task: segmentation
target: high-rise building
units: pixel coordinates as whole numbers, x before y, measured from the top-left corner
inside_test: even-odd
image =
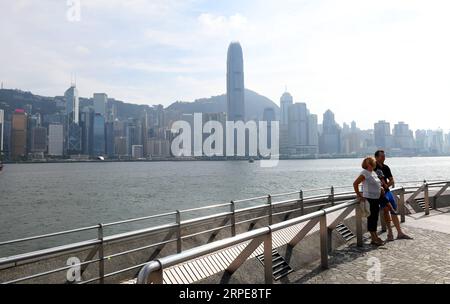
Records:
[[[323,115],[322,132],[320,139],[319,149],[321,154],[339,154],[341,150],[341,131],[339,125],[336,123],[334,114],[331,110],[327,110]]]
[[[73,122],[77,124],[78,124],[79,120],[79,102],[78,91],[75,85],[73,85],[64,93],[66,104],[66,114],[68,117],[69,122]]]
[[[317,115],[311,115],[305,103],[295,103],[288,107],[288,132],[289,154],[294,155],[314,155],[318,153],[318,142],[317,119]]]
[[[114,156],[114,124],[111,120],[110,122],[106,122],[105,129],[105,138],[106,144],[105,142],[106,150],[106,155],[111,158],[112,157]]]
[[[381,120],[374,124],[374,136],[375,144],[378,149],[384,149],[388,150],[388,149],[392,148],[392,136],[391,134],[390,123],[383,120]]]
[[[11,141],[12,131],[12,122],[5,119],[4,121],[4,125],[3,130],[4,128],[3,139],[3,156],[6,158],[4,159],[9,159],[11,158],[12,140]]]
[[[78,91],[74,83],[65,93],[64,95],[66,103],[66,120],[65,131],[66,150],[69,155],[81,154],[82,150],[82,130],[79,124],[79,102]]]
[[[243,54],[241,46],[238,42],[233,42],[229,45],[227,57],[227,119],[230,121],[245,121],[245,97],[244,74]]]
[[[94,93],[93,96],[93,101],[95,114],[99,114],[103,116],[106,120],[106,107],[108,99],[107,94],[103,93]]]
[[[265,108],[263,112],[263,121],[267,122],[267,127],[266,131],[267,137],[267,147],[271,148],[272,146],[272,124],[275,120],[276,122],[276,117],[274,108],[270,107],[266,108]]]
[[[4,119],[4,112],[1,108],[0,110],[0,156],[4,149]]]
[[[402,150],[405,152],[411,152],[414,148],[414,139],[412,131],[410,130],[408,125],[403,122],[399,122],[399,123],[394,125],[393,132],[394,147]]]
[[[43,153],[47,151],[47,128],[43,127],[36,127],[32,129],[31,135],[32,139],[31,144],[31,152],[34,153]]]
[[[279,144],[280,154],[285,155],[289,154],[289,132],[288,128],[289,116],[289,108],[293,103],[293,98],[291,94],[287,92],[284,92],[280,99],[280,114],[279,137]]]
[[[82,134],[81,139],[82,137],[82,154],[87,155],[93,155],[94,137],[94,113],[91,108],[85,107],[80,114],[80,125]]]
[[[105,154],[105,147],[106,149],[105,142],[105,121],[104,117],[100,114],[96,113],[94,117],[93,134],[93,154],[97,156],[100,156]]]
[[[288,117],[289,108],[293,103],[293,98],[291,94],[287,92],[286,92],[281,96],[280,101],[280,126],[287,125],[288,125],[289,115]]]
[[[17,109],[12,116],[12,127],[11,138],[12,144],[11,157],[16,160],[21,158],[26,157],[27,153],[27,148],[26,150],[27,142],[27,115],[23,109]]]
[[[63,156],[64,150],[64,129],[62,124],[51,124],[49,125],[48,136],[48,154],[51,156]]]

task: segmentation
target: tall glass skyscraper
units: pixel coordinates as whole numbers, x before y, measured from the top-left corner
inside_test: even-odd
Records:
[[[227,121],[245,121],[245,102],[244,104],[245,96],[244,76],[243,55],[241,45],[237,42],[233,42],[229,45],[227,57],[227,111]]]
[[[74,122],[74,123],[78,124],[79,120],[79,102],[78,91],[74,84],[72,85],[64,94],[66,102],[66,114],[68,117],[70,122]]]
[[[93,143],[93,151],[94,155],[99,156],[103,156],[105,153],[105,120],[103,116],[98,113],[96,113],[94,118],[94,122]]]

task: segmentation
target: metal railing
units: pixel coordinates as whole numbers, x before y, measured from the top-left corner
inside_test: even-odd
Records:
[[[328,256],[332,247],[331,240],[332,242],[331,234],[338,224],[342,222],[354,209],[355,211],[355,221],[357,244],[359,247],[363,246],[363,235],[361,209],[357,207],[358,201],[356,198],[349,202],[334,205],[334,201],[335,195],[331,187],[332,206],[315,212],[275,224],[270,223],[268,226],[243,233],[233,237],[200,246],[180,253],[154,260],[146,264],[140,271],[137,280],[137,284],[163,284],[164,269],[213,253],[226,248],[248,242],[246,246],[240,253],[228,266],[224,271],[231,275],[240,267],[261,244],[263,244],[264,266],[264,272],[265,284],[273,284],[272,267],[272,233],[276,231],[306,222],[306,225],[287,243],[291,248],[295,247],[307,234],[311,229],[319,223],[321,268],[328,268]],[[434,197],[435,199],[444,193],[449,186],[450,182],[444,181],[429,183],[425,181],[415,192],[412,187],[402,187],[391,189],[398,199],[402,223],[405,221],[405,203],[416,198],[422,192],[424,193],[425,207],[425,214],[428,215],[430,206],[429,187],[440,188]],[[327,214],[342,210],[341,214],[334,220],[331,224],[327,225]],[[412,193],[408,201],[405,201],[405,194]],[[338,195],[346,195],[349,193],[341,193]]]
[[[344,205],[355,198],[353,191],[339,192],[335,193],[336,189],[347,189],[351,186],[332,187],[302,190],[232,201],[228,203],[192,208],[143,217],[102,224],[35,236],[0,242],[0,246],[15,245],[22,243],[88,231],[96,231],[97,237],[73,243],[15,255],[0,259],[0,280],[3,267],[14,267],[31,260],[37,260],[82,249],[92,249],[85,261],[78,264],[83,270],[92,263],[98,263],[98,276],[80,283],[89,283],[97,281],[103,283],[104,279],[133,270],[137,270],[148,263],[141,263],[109,273],[105,273],[104,266],[105,260],[110,260],[122,256],[154,248],[159,248],[168,244],[176,244],[176,253],[183,253],[183,241],[203,234],[216,233],[229,228],[231,236],[240,239],[244,236],[252,235],[247,232],[240,234],[236,234],[236,226],[248,223],[253,223],[266,218],[272,231],[281,224],[286,225],[292,219],[273,224],[273,217],[283,215],[288,216],[296,212],[302,215],[294,221],[302,221],[313,213],[308,214],[309,211],[331,206],[338,209],[327,208],[315,212],[324,213],[339,210],[345,206],[354,208],[354,205]],[[436,198],[443,194],[450,184],[450,182],[441,181],[426,182],[418,186],[407,186],[393,190],[399,201],[400,214],[403,222],[405,218],[405,194],[412,193],[413,199],[423,191],[425,197],[425,213],[429,214],[430,202],[428,189],[433,188],[439,188],[438,192],[433,196],[435,206]],[[113,253],[108,255],[103,254],[105,244],[169,230],[175,230],[175,238],[173,238],[139,247]],[[174,216],[176,221],[170,223],[106,236],[104,229],[108,227]],[[189,234],[183,234],[183,228],[214,220],[224,218],[228,221],[216,227]],[[70,269],[72,265],[17,278],[3,283],[17,283],[49,275]],[[216,213],[191,219],[182,220],[183,214],[205,210],[215,210],[219,208],[228,208],[229,211]],[[246,219],[237,220],[240,215],[249,215],[260,211],[265,213],[261,215],[256,215]],[[304,194],[319,191],[327,191],[327,193],[307,196]],[[276,208],[286,207],[288,209],[273,213]],[[260,201],[258,205],[248,206],[249,202]],[[217,241],[207,245],[217,246]],[[218,242],[230,242],[229,238]],[[243,205],[243,208],[236,208]],[[257,229],[250,232],[258,231]]]

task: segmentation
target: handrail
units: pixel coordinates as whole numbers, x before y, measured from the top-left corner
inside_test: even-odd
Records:
[[[268,235],[276,231],[314,219],[336,211],[356,205],[357,201],[354,200],[350,202],[341,204],[289,220],[268,226],[245,232],[234,237],[221,240],[190,249],[180,253],[164,257],[150,262],[142,268],[138,275],[137,284],[147,284],[149,278],[154,272],[159,271],[161,277],[163,269],[197,258],[216,251],[264,236]],[[162,278],[158,278],[158,282],[162,283]]]
[[[231,201],[231,203],[218,204],[194,208],[125,220],[92,226],[46,234],[8,241],[0,242],[0,246],[35,240],[96,229],[98,230],[98,238],[79,242],[16,255],[0,259],[0,265],[9,265],[28,260],[56,254],[69,252],[76,249],[98,246],[102,251],[103,244],[123,239],[138,237],[145,234],[163,231],[167,229],[180,228],[210,219],[212,220],[222,217],[231,217],[230,224],[223,224],[218,227],[201,231],[188,235],[179,235],[175,238],[162,242],[117,253],[113,252],[107,257],[102,256],[98,261],[102,263],[105,258],[112,258],[145,249],[173,242],[180,243],[183,239],[209,232],[230,228],[234,231],[235,225],[264,218],[269,218],[270,232],[295,222],[298,218],[291,219],[271,225],[271,216],[301,211],[302,221],[319,214],[333,212],[352,205],[347,200],[355,199],[354,191],[347,191],[335,193],[335,189],[351,188],[351,186],[332,187],[303,190],[264,196],[242,200]],[[111,226],[168,216],[177,215],[177,221],[172,223],[154,226],[103,237],[103,228]],[[430,202],[428,195],[428,189],[443,186],[437,194],[441,195],[450,185],[450,181],[429,181],[417,186],[396,187],[391,189],[397,196],[415,192],[422,187],[426,198],[426,207],[425,214],[429,214]],[[179,215],[183,213],[214,208],[227,207],[231,207],[230,212],[223,212],[182,221]],[[235,216],[253,210],[270,210],[263,215],[236,222]],[[258,199],[265,199],[259,205],[235,209],[235,203],[251,201]],[[302,193],[316,190],[331,190],[328,193],[304,197]],[[273,214],[271,209],[290,204],[297,204],[291,208]],[[304,215],[304,210],[330,205],[330,203],[332,207]],[[105,277],[124,272],[123,269],[109,274],[100,273],[98,280],[102,281]],[[289,196],[299,194],[296,198],[283,199],[272,202],[273,197]],[[28,278],[40,277],[38,273]],[[404,221],[404,213],[401,220]]]

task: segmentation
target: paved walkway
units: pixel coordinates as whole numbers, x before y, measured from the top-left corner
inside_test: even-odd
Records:
[[[330,256],[329,269],[323,271],[317,263],[306,269],[288,275],[288,282],[293,283],[376,283],[386,284],[405,283],[443,283],[450,284],[450,209],[438,211],[433,210],[429,216],[425,217],[415,214],[406,218],[406,223],[402,224],[406,232],[414,238],[413,240],[397,240],[387,243],[383,246],[377,247],[367,244],[360,248],[355,245],[345,246],[333,252]],[[386,234],[381,234],[382,239],[386,239]]]

